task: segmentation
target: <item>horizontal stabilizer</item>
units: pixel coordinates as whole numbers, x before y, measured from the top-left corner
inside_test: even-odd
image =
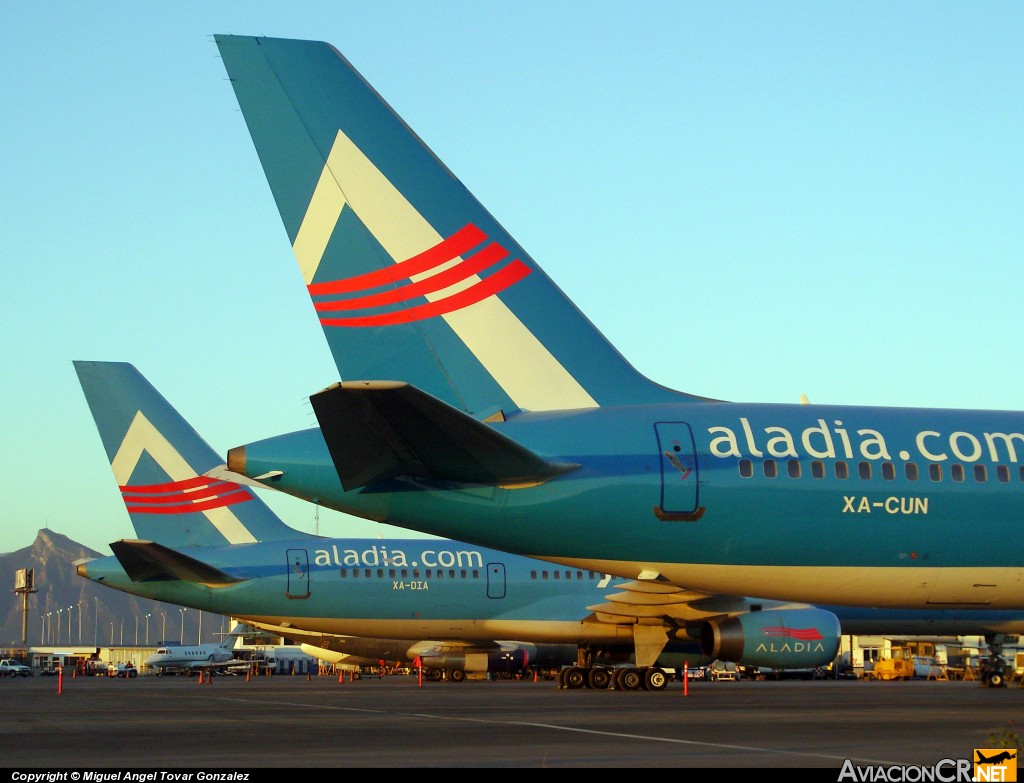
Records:
[[[136,582],[178,580],[201,584],[211,587],[222,587],[242,581],[200,561],[154,542],[138,540],[120,540],[110,545],[113,552],[129,577]]]
[[[335,384],[309,398],[345,491],[379,481],[405,475],[428,479],[504,486],[509,487],[535,485],[574,469],[576,465],[549,462],[487,425],[406,383],[389,381],[359,381]]]

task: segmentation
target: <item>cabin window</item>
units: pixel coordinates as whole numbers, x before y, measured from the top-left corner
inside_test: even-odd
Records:
[[[577,570],[576,575],[577,580],[582,580],[584,579],[582,571],[578,571]]]
[[[751,478],[753,473],[752,461],[748,459],[741,459],[739,462],[739,473],[742,478]]]
[[[801,463],[797,460],[788,460],[787,465],[787,469],[789,477],[794,478],[801,478]]]
[[[941,465],[933,463],[929,465],[929,476],[931,480],[935,482],[939,482],[942,480],[943,474]]]
[[[998,481],[1004,483],[1008,483],[1010,480],[1010,475],[1009,468],[1005,465],[998,465],[997,468],[997,475]]]
[[[531,579],[534,579],[534,581],[537,577],[537,571],[535,570],[531,570]]]
[[[955,463],[950,466],[950,473],[951,477],[954,482],[964,482],[964,469],[962,464]]]
[[[983,483],[987,481],[987,473],[986,466],[981,464],[976,464],[974,467],[974,477],[976,482]]]
[[[392,568],[393,569],[389,569],[389,577],[393,579],[396,577],[396,570]]]
[[[816,479],[823,479],[825,475],[825,470],[824,463],[820,460],[814,460],[811,462],[812,476]]]
[[[553,578],[557,580],[561,579],[560,578],[560,572],[555,571],[554,573],[553,571]]]
[[[420,573],[419,569],[414,569],[413,572],[413,578],[418,579],[420,578]]]
[[[908,462],[905,466],[905,474],[907,479],[911,481],[918,481],[919,476],[918,466],[913,462]]]
[[[461,569],[460,572],[460,578],[465,579],[467,578],[467,572],[465,569]],[[546,571],[545,574],[544,578],[546,578]]]
[[[837,479],[845,480],[849,478],[848,464],[844,461],[840,460],[835,462],[835,475]]]
[[[367,578],[371,578],[372,576],[372,570],[368,568],[364,570],[364,577]]]
[[[341,568],[339,573],[341,578],[346,578],[348,574],[346,568]]]
[[[378,569],[377,572],[377,577],[379,578],[383,578],[384,574],[384,570],[382,569]]]
[[[428,568],[425,572],[425,578],[430,579],[432,576],[432,570]]]
[[[871,463],[864,461],[858,462],[858,474],[861,479],[871,479],[872,475],[872,468]]]
[[[765,459],[763,463],[763,471],[766,478],[775,478],[777,475],[777,466],[775,460],[771,459]]]
[[[479,572],[477,569],[473,569],[472,572],[472,578],[475,579],[479,579]]]
[[[404,579],[408,578],[408,570],[403,568],[401,571],[401,578]]]
[[[449,578],[454,579],[456,578],[455,570],[454,569],[450,569],[448,573],[449,573]]]
[[[352,574],[353,578],[358,578],[360,574],[359,570],[357,569],[353,569]]]
[[[438,569],[436,573],[436,578],[441,579],[445,578],[444,577],[444,571],[440,569]]]
[[[882,478],[885,480],[895,480],[895,467],[893,463],[889,462],[882,462]]]

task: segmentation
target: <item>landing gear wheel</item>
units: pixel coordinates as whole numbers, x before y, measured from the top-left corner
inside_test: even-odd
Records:
[[[642,678],[640,672],[634,668],[623,668],[616,670],[615,683],[617,689],[634,691],[639,689],[642,685]]]
[[[585,669],[581,667],[575,666],[569,668],[565,675],[565,684],[568,689],[580,689],[586,686],[587,682],[587,673]]]
[[[453,682],[463,682],[466,678],[466,674],[464,670],[458,669],[453,669],[448,672],[448,679]]]
[[[430,680],[437,682],[442,681],[444,676],[443,670],[434,668],[431,668],[428,675]]]
[[[595,667],[590,669],[588,676],[588,684],[591,689],[609,689],[612,679],[612,674],[608,669],[601,667]]]
[[[659,691],[663,690],[667,687],[668,681],[666,673],[661,669],[657,667],[650,667],[643,672],[643,686],[645,690],[652,691]]]
[[[1005,684],[1005,680],[1002,672],[994,671],[987,674],[987,685],[990,687],[1003,687]]]

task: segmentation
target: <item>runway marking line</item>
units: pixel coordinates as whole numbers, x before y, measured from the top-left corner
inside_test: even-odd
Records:
[[[214,697],[217,701],[236,702],[251,704],[256,703],[271,706],[284,706],[307,710],[314,709],[383,715],[392,715],[472,723],[521,726],[626,739],[631,739],[715,749],[817,758],[840,761],[847,760],[881,766],[901,766],[902,762],[842,756],[802,751],[783,750],[742,745],[698,741],[606,731],[527,721],[505,721],[494,719],[472,718],[416,712],[406,713],[375,709],[315,704],[307,702],[285,702],[273,700],[243,699],[227,697]]]

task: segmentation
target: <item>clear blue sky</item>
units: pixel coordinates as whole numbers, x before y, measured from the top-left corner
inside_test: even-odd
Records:
[[[316,424],[305,397],[338,379],[211,35],[220,32],[329,40],[351,61],[639,370],[660,383],[696,394],[739,401],[795,402],[805,392],[813,403],[1020,409],[1024,384],[1021,344],[1024,273],[1024,8],[1021,2],[348,2],[2,3],[0,155],[0,328],[0,412],[0,552],[26,547],[45,526],[106,553],[110,542],[133,534],[72,365],[74,359],[133,362],[217,450]],[[407,532],[321,511],[320,533],[363,537]],[[298,501],[267,493],[268,503],[296,528],[314,530],[313,509]]]

